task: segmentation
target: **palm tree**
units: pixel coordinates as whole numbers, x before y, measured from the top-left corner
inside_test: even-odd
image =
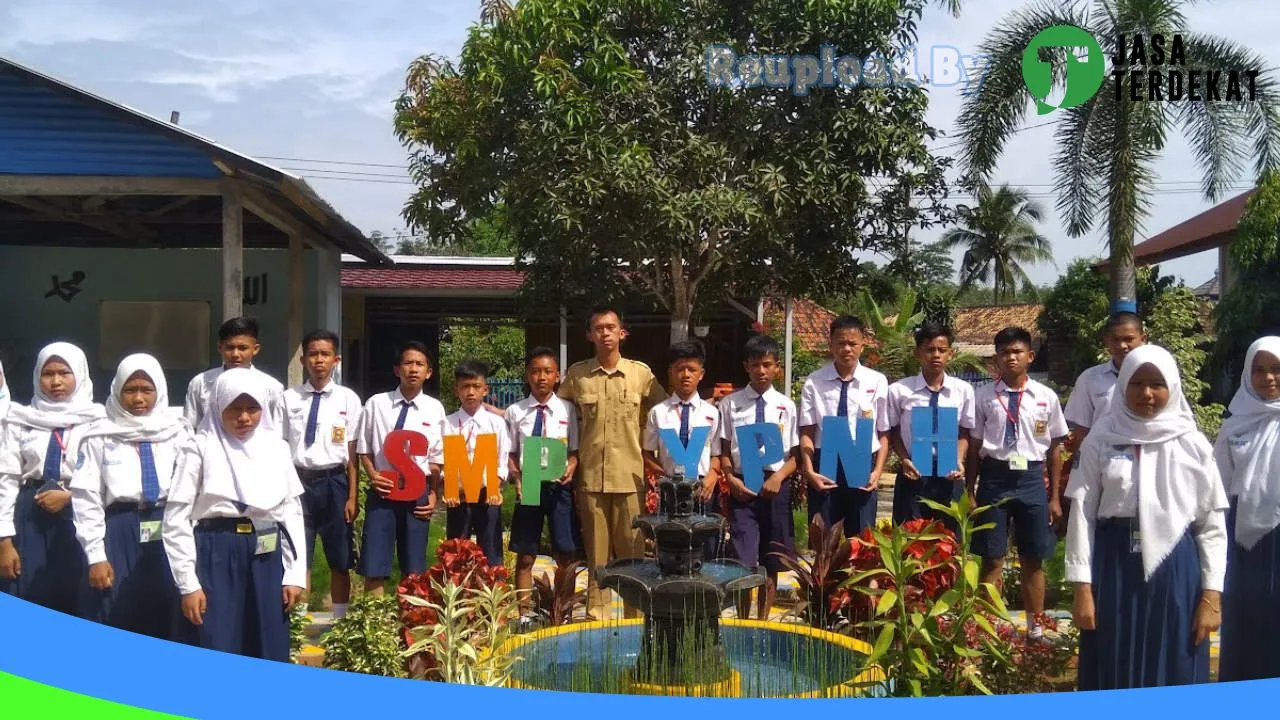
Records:
[[[1070,237],[1087,235],[1104,212],[1110,255],[1112,303],[1135,300],[1134,238],[1150,207],[1155,181],[1154,166],[1171,130],[1185,133],[1202,174],[1201,192],[1215,202],[1236,178],[1249,154],[1253,154],[1256,173],[1276,167],[1280,154],[1280,100],[1273,75],[1263,57],[1228,39],[1189,31],[1182,9],[1190,0],[1096,0],[1092,3],[1044,0],[1010,15],[986,37],[978,53],[989,61],[983,81],[967,95],[958,122],[961,143],[960,164],[965,177],[977,182],[991,175],[1008,138],[1019,130],[1032,99],[1021,73],[1022,54],[1037,33],[1054,25],[1075,25],[1088,31],[1100,43],[1105,59],[1114,55],[1119,34],[1183,36],[1187,63],[1178,70],[1258,69],[1255,102],[1129,102],[1129,73],[1121,73],[1119,96],[1115,77],[1109,71],[1099,92],[1087,103],[1056,112],[1055,192]],[[1054,85],[1064,87],[1062,63],[1055,63]],[[1128,69],[1146,71],[1145,67],[1129,65]]]
[[[1036,230],[1034,223],[1042,221],[1044,212],[1039,203],[1031,200],[1025,190],[1011,187],[1007,183],[994,192],[984,184],[978,187],[975,206],[960,205],[956,208],[960,226],[947,231],[940,240],[948,249],[965,248],[962,262],[960,292],[979,282],[992,281],[994,303],[998,304],[1019,285],[1032,286],[1023,266],[1041,262],[1054,262],[1050,242]]]

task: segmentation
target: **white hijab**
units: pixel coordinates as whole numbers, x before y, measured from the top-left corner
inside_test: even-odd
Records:
[[[63,342],[55,342],[42,349],[38,355],[33,374],[34,397],[30,407],[12,403],[7,417],[7,421],[39,429],[52,430],[82,425],[102,418],[106,415],[103,406],[93,402],[93,386],[85,354],[77,346]],[[59,358],[68,365],[76,381],[76,387],[71,397],[65,401],[54,401],[41,390],[40,376],[49,359]]]
[[[4,370],[2,362],[0,362],[0,420],[3,420],[8,413],[11,403],[11,397],[5,377]]]
[[[1229,438],[1244,435],[1251,436],[1252,451],[1246,463],[1234,465],[1231,477],[1223,478],[1230,495],[1237,496],[1235,540],[1246,548],[1251,548],[1280,523],[1280,399],[1264,402],[1252,388],[1252,367],[1257,354],[1265,351],[1280,359],[1280,337],[1268,336],[1257,339],[1248,349],[1239,387],[1229,406],[1230,417],[1225,420],[1220,434],[1221,442],[1228,442]]]
[[[1130,352],[1122,364],[1108,412],[1089,434],[1086,441],[1119,447],[1141,446],[1137,461],[1138,517],[1145,576],[1149,578],[1178,543],[1192,522],[1209,511],[1227,509],[1227,500],[1216,465],[1211,461],[1213,450],[1205,436],[1198,430],[1193,412],[1184,395],[1175,358],[1166,350],[1154,345],[1145,345]],[[1125,395],[1130,380],[1139,369],[1148,364],[1153,365],[1164,378],[1169,390],[1168,404],[1154,418],[1140,419],[1128,409]]]
[[[199,443],[203,450],[202,483],[203,492],[267,512],[280,508],[287,499],[303,494],[303,489],[294,468],[288,444],[279,436],[265,430],[260,424],[246,440],[240,440],[223,428],[222,412],[242,395],[248,395],[262,407],[265,417],[269,393],[262,374],[248,369],[236,368],[220,373],[212,391],[209,406],[198,431]]]
[[[126,442],[164,442],[186,431],[187,427],[180,408],[169,408],[167,381],[162,367],[157,359],[147,354],[132,354],[121,360],[112,382],[109,396],[106,403],[106,418],[98,421],[86,429],[81,439],[97,436],[111,436]],[[123,407],[120,398],[123,388],[132,376],[139,372],[144,373],[156,387],[156,401],[152,410],[145,416],[136,416]]]

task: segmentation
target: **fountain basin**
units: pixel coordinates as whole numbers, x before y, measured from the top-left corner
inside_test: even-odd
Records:
[[[519,657],[507,686],[514,688],[603,693],[711,697],[833,698],[862,696],[883,679],[883,672],[866,664],[871,648],[865,643],[849,637],[796,624],[751,620],[723,619],[719,621],[720,644],[730,669],[729,677],[702,683],[693,667],[688,681],[663,682],[641,681],[635,674],[644,643],[645,625],[641,620],[591,622],[549,628],[509,639],[498,651]]]

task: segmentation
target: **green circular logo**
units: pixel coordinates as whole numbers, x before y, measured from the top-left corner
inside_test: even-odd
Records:
[[[1055,109],[1076,107],[1090,100],[1100,89],[1106,74],[1103,52],[1097,40],[1082,28],[1071,25],[1058,25],[1046,28],[1034,36],[1023,53],[1021,67],[1024,82],[1036,102],[1038,113],[1044,115]],[[1056,106],[1045,102],[1054,86],[1055,76],[1053,62],[1040,59],[1040,48],[1065,48],[1061,80],[1066,92]],[[1082,61],[1075,51],[1082,47],[1088,54]]]

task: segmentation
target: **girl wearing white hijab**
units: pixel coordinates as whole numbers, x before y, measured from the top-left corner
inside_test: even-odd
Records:
[[[1078,681],[1080,690],[1149,687],[1207,682],[1209,667],[1209,636],[1220,624],[1220,598],[1226,566],[1226,497],[1208,440],[1197,429],[1193,413],[1183,395],[1175,359],[1163,348],[1149,345],[1134,349],[1122,363],[1112,404],[1082,444],[1080,465],[1072,474],[1067,493],[1072,502],[1066,548],[1066,579],[1076,584],[1073,620],[1081,630]]]
[[[87,425],[105,416],[103,407],[92,401],[92,383],[84,353],[74,345],[62,342],[50,344],[39,352],[33,375],[34,398],[30,406],[12,404],[5,419],[4,438],[0,452],[0,590],[68,614],[77,614],[80,588],[85,578],[85,555],[76,540],[68,487],[73,471],[73,457],[67,450],[76,446],[77,437]]]
[[[221,373],[213,388],[209,406],[190,450],[184,453],[165,509],[163,537],[189,637],[183,638],[209,649],[287,662],[290,642],[287,615],[308,583],[305,554],[296,551],[305,534],[300,496],[304,491],[292,462],[289,446],[280,436],[260,426],[271,394],[260,373],[238,367]]]
[[[1219,680],[1226,681],[1280,677],[1280,659],[1275,651],[1280,638],[1280,508],[1280,337],[1271,336],[1258,339],[1248,349],[1239,387],[1229,407],[1230,414],[1220,433],[1215,453],[1232,505],[1228,526],[1232,534],[1224,599],[1224,622],[1221,640]]]
[[[71,482],[72,502],[76,534],[87,558],[89,583],[80,610],[85,617],[117,628],[161,638],[171,637],[180,606],[161,538],[164,503],[174,478],[178,453],[192,438],[179,409],[169,408],[166,377],[158,361],[150,355],[134,354],[121,361],[113,380],[106,408],[107,418],[90,425],[81,436],[77,468]]]

